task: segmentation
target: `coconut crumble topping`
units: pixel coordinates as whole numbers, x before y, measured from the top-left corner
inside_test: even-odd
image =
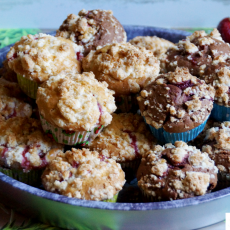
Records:
[[[155,139],[147,129],[142,117],[138,114],[124,113],[119,114],[112,114],[113,118],[111,124],[104,129],[99,135],[96,139],[95,139],[89,144],[89,148],[93,150],[97,151],[101,153],[107,157],[121,163],[122,162],[130,161],[136,159],[141,158],[141,156],[151,149],[156,143]]]
[[[98,124],[106,126],[111,122],[112,118],[110,114],[116,110],[113,94],[114,92],[107,88],[107,83],[97,81],[92,72],[79,74],[73,73],[62,73],[56,76],[52,76],[49,80],[39,87],[37,95],[37,102],[40,113],[47,121],[55,126],[68,130],[83,130],[90,131]]]
[[[205,121],[208,117],[213,107],[214,91],[213,87],[208,85],[203,81],[191,75],[187,68],[178,68],[174,71],[160,76],[152,83],[141,91],[140,95],[137,99],[140,107],[141,113],[145,118],[146,122],[157,129],[162,127],[169,132],[183,132],[196,127]]]
[[[188,146],[185,142],[177,141],[174,147],[171,143],[164,146],[156,146],[143,157],[137,175],[138,181],[138,185],[145,194],[153,196],[160,200],[166,200],[187,198],[205,194],[215,187],[217,182],[217,174],[218,170],[213,161],[209,157],[207,153],[203,153],[194,147]]]
[[[41,83],[47,80],[49,76],[57,74],[64,70],[75,70],[77,73],[81,71],[80,63],[77,59],[77,52],[83,53],[83,47],[75,44],[71,41],[60,37],[53,37],[53,36],[40,33],[41,34],[23,36],[20,41],[16,42],[14,46],[10,48],[10,50],[7,55],[8,63],[9,67],[13,70],[18,74],[23,76],[38,83]]]
[[[50,163],[44,172],[42,176],[42,183],[46,190],[70,197],[88,200],[93,200],[100,201],[113,198],[122,188],[125,182],[124,172],[122,170],[119,164],[112,159],[108,159],[104,156],[95,151],[91,151],[87,149],[73,149],[64,153],[61,150],[57,151],[57,157],[53,160]]]
[[[22,169],[26,171],[33,169],[45,167],[49,160],[52,159],[52,156],[46,155],[48,151],[54,148],[62,149],[64,147],[44,135],[41,125],[39,121],[32,118],[25,118],[17,117],[4,121],[0,122],[0,162],[1,166],[8,168]]]
[[[154,56],[151,51],[147,51],[146,49],[131,45],[130,43],[125,43],[121,44],[115,44],[109,45],[95,51],[91,51],[88,56],[84,58],[82,63],[84,71],[93,71],[96,77],[100,81],[106,81],[111,89],[115,91],[116,95],[126,95],[132,93],[137,93],[146,85],[155,80],[156,77],[159,72],[159,61]]]

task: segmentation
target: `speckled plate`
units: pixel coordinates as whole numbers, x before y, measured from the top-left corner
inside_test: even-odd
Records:
[[[43,222],[68,229],[128,229],[132,230],[149,229],[163,229],[172,230],[176,229],[180,230],[201,228],[224,220],[226,212],[230,212],[230,188],[225,189],[208,194],[203,196],[181,200],[163,202],[141,203],[108,203],[104,202],[88,201],[70,198],[61,195],[50,193],[38,188],[32,187],[17,181],[1,173],[0,174],[0,202],[5,204],[24,214],[36,217]],[[176,42],[188,35],[190,33],[182,31],[158,28],[138,26],[124,26],[129,39],[139,35],[154,35]],[[6,55],[9,50],[10,46],[0,49],[0,64],[5,59]]]

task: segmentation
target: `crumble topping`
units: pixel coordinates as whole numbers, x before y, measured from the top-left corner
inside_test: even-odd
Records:
[[[126,33],[124,29],[117,19],[113,16],[113,12],[110,10],[94,10],[88,11],[83,9],[77,15],[73,14],[69,14],[67,18],[65,19],[63,23],[57,31],[56,36],[60,36],[71,40],[76,44],[84,46],[84,54],[87,55],[91,50],[95,50],[97,47],[101,47],[110,44],[115,43],[126,42],[127,38]]]
[[[44,134],[41,126],[40,121],[32,118],[26,118],[16,117],[8,120],[0,122],[0,162],[1,166],[8,168],[22,169],[25,171],[29,171],[32,169],[37,169],[45,167],[49,161],[53,158],[52,154],[46,155],[48,151],[54,148],[62,149],[64,147],[62,145],[58,144],[45,135]]]
[[[58,149],[57,153],[57,157],[50,162],[48,166],[45,170],[42,176],[42,183],[46,190],[70,197],[88,200],[93,200],[100,201],[113,198],[122,188],[125,182],[125,177],[120,165],[113,160],[109,159],[95,151],[91,151],[87,149],[73,149],[64,153]]]
[[[74,73],[62,73],[56,76],[49,77],[49,80],[44,83],[38,88],[37,97],[37,103],[40,113],[44,118],[46,120],[53,125],[68,130],[83,130],[90,131],[98,124],[106,126],[111,122],[112,118],[110,114],[116,110],[113,94],[114,92],[108,89],[106,82],[100,82],[96,80],[92,72],[79,74]]]
[[[185,142],[177,141],[174,147],[171,143],[164,146],[156,146],[143,157],[137,174],[138,186],[148,195],[154,196],[159,200],[166,200],[187,198],[205,194],[215,188],[217,181],[217,174],[218,170],[213,161],[209,157],[207,153],[203,153],[199,150],[192,146],[188,146]]]
[[[157,129],[163,127],[167,132],[178,133],[187,131],[196,127],[203,123],[208,117],[213,107],[213,101],[215,92],[213,87],[208,85],[203,81],[190,74],[187,68],[178,68],[174,72],[170,72],[166,74],[158,76],[156,80],[141,91],[140,95],[137,99],[140,107],[141,113],[145,118],[147,123]]]
[[[47,80],[51,75],[55,75],[65,70],[75,70],[77,73],[81,71],[80,63],[77,59],[77,53],[83,53],[83,47],[75,44],[70,40],[59,37],[53,37],[53,36],[40,33],[41,34],[23,36],[20,41],[16,42],[14,46],[10,48],[10,50],[7,55],[8,63],[9,67],[13,70],[18,74],[23,76],[38,83],[41,83]]]
[[[126,113],[121,113],[119,114],[112,114],[113,118],[111,124],[106,127],[98,136],[98,137],[89,144],[89,148],[92,150],[98,151],[107,157],[121,163],[122,162],[131,161],[139,158],[152,148],[156,143],[155,139],[147,129],[142,117],[138,114]]]
[[[91,51],[87,57],[83,58],[82,66],[85,72],[93,71],[96,77],[100,81],[106,81],[108,84],[110,89],[115,90],[116,96],[121,95],[127,95],[131,93],[137,93],[146,85],[155,80],[156,77],[159,72],[159,61],[154,56],[151,51],[148,51],[144,48],[134,46],[129,43],[125,43],[121,44],[116,44],[108,45],[96,51]]]

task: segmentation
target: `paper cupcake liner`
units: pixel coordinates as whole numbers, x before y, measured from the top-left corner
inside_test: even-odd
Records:
[[[61,128],[56,127],[52,125],[45,120],[41,114],[40,117],[40,118],[43,129],[45,133],[54,140],[59,143],[67,145],[76,145],[83,146],[88,145],[89,142],[95,139],[98,134],[102,131],[103,127],[103,125],[99,125],[92,130],[90,131],[73,131],[65,130]]]
[[[219,105],[216,103],[214,103],[213,108],[211,113],[211,117],[216,120],[219,121],[230,121],[230,107],[223,106]]]
[[[40,184],[41,182],[41,178],[42,170],[32,170],[28,172],[23,172],[23,170],[9,169],[5,169],[7,168],[0,167],[0,172],[1,172],[8,176],[21,182],[25,183],[29,185],[33,185]]]
[[[107,202],[116,203],[117,202],[118,194],[116,194],[113,198],[109,199],[103,200],[103,202]]]
[[[222,172],[218,172],[218,181],[216,189],[223,189],[225,188],[230,187],[230,173]]]
[[[146,123],[149,127],[152,133],[159,142],[161,144],[171,143],[173,144],[177,141],[181,141],[188,142],[196,138],[203,130],[205,126],[208,119],[205,122],[193,129],[189,130],[185,132],[179,133],[171,133],[167,132],[162,128],[157,129]]]
[[[17,78],[19,86],[26,95],[34,99],[36,99],[37,92],[39,85],[38,86],[37,82],[30,80],[18,74],[17,73]]]
[[[117,96],[115,97],[115,101],[117,108],[116,112],[124,113],[131,112],[136,112],[138,109],[138,105],[136,97],[137,97],[137,94],[133,94],[131,95],[123,95]]]
[[[135,160],[124,162],[117,162],[120,163],[122,169],[129,168],[133,169],[133,172],[136,173],[141,161],[141,159],[133,159]]]

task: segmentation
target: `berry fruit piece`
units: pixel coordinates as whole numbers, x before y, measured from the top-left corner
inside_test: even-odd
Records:
[[[217,28],[219,31],[224,41],[230,43],[230,18],[225,18],[221,21],[220,22]]]

